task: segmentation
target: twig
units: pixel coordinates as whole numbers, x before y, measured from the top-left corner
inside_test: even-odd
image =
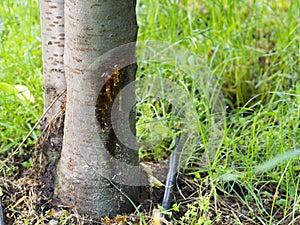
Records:
[[[66,91],[66,89],[65,89],[57,96],[56,97],[47,108],[44,112],[43,114],[35,124],[28,134],[26,136],[19,145],[14,152],[10,155],[4,160],[0,163],[3,165],[4,164],[15,155],[19,152],[20,149],[26,141],[30,136],[35,129],[40,123],[44,118],[45,116],[54,104]]]
[[[137,213],[141,219],[143,218],[141,212],[139,211],[139,207],[137,206],[136,205],[131,198],[127,195],[119,188],[118,187],[118,186],[113,183],[114,182],[109,179],[107,179],[112,186],[117,190],[126,198],[127,198],[127,199],[132,205],[135,209]]]

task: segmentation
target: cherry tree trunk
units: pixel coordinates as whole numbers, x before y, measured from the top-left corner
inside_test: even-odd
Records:
[[[138,152],[128,146],[134,146],[135,139],[132,138],[122,142],[118,139],[116,129],[123,129],[122,124],[128,122],[119,120],[124,107],[128,108],[127,102],[134,100],[134,85],[124,96],[121,92],[124,87],[134,81],[136,69],[135,58],[135,45],[131,43],[136,41],[137,31],[135,0],[125,0],[103,1],[96,0],[82,1],[66,0],[64,9],[65,17],[65,33],[64,66],[67,88],[66,107],[63,146],[58,166],[55,187],[55,194],[64,205],[75,205],[80,212],[92,215],[113,215],[124,212],[129,212],[133,210],[132,202],[136,203],[139,191],[137,184]],[[135,113],[133,109],[128,111],[127,121],[129,119],[130,131],[135,134]],[[128,44],[125,48],[119,47]]]
[[[41,182],[43,186],[38,186],[40,194],[45,201],[49,198],[53,198],[54,184],[54,180],[56,168],[62,147],[63,137],[64,115],[64,108],[66,85],[64,70],[64,63],[63,59],[64,55],[64,44],[65,40],[64,25],[64,0],[40,0],[40,15],[42,35],[42,47],[44,87],[44,118],[41,124],[40,128],[42,132],[37,142],[37,148],[35,160],[37,182]],[[38,205],[42,205],[44,203],[39,201]]]

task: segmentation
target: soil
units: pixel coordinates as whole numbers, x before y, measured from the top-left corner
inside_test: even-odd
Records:
[[[40,220],[40,224],[55,224],[54,221],[61,221],[56,224],[139,224],[140,217],[138,213],[134,213],[126,215],[120,215],[114,218],[90,218],[84,215],[79,215],[74,207],[64,207],[59,205],[54,201],[39,192],[39,190],[46,185],[36,180],[36,172],[34,167],[24,168],[21,163],[28,160],[31,154],[26,154],[21,156],[16,155],[5,164],[9,168],[15,168],[12,174],[3,176],[0,180],[2,194],[2,205],[4,212],[4,217],[6,225],[15,224],[24,224],[25,219],[30,224],[35,224]],[[202,182],[203,180],[210,181],[205,172],[202,178],[197,181],[193,178],[183,174],[178,175],[176,186],[173,193],[173,199],[171,205],[175,203],[180,206],[178,211],[173,210],[171,217],[165,216],[165,220],[166,224],[178,224],[189,208],[189,205],[194,205],[197,209],[195,212],[197,217],[204,216],[209,217],[213,224],[219,225],[224,224],[264,224],[257,219],[258,215],[262,218],[266,217],[272,209],[273,197],[265,196],[264,203],[265,215],[260,215],[261,209],[260,210],[253,200],[248,201],[249,206],[245,205],[242,200],[247,197],[247,189],[235,183],[230,182],[223,184],[224,190],[216,190],[215,197],[210,196],[211,188],[209,185]],[[146,186],[141,188],[140,204],[138,208],[147,224],[155,224],[152,212],[161,205],[164,193],[164,187],[152,187]],[[159,163],[161,164],[147,162],[152,167],[154,175],[162,181],[167,172],[167,163]],[[210,203],[208,212],[203,213],[198,206],[199,196],[209,196]],[[283,212],[275,204],[273,222],[275,224],[283,218]],[[275,193],[276,189],[276,184],[264,188],[267,193]],[[290,223],[291,219],[279,222],[284,225]],[[0,162],[8,155],[4,154],[0,156]],[[28,153],[32,152],[33,147],[26,150]],[[294,224],[300,224],[300,218],[299,221],[294,221]],[[277,193],[284,198],[284,193]],[[295,215],[294,218],[298,218],[300,215]],[[4,170],[1,174],[5,174]]]

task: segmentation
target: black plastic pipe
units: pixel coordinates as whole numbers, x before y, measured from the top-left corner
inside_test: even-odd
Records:
[[[2,206],[2,202],[1,197],[0,195],[0,225],[5,225],[4,218],[4,214]]]
[[[180,153],[180,145],[179,147],[180,137],[182,135],[178,135],[175,140],[175,146],[173,151],[171,154],[169,161],[169,167],[166,182],[165,187],[164,198],[163,196],[162,206],[164,210],[168,210],[170,207],[171,202],[172,198],[172,194],[178,168]]]

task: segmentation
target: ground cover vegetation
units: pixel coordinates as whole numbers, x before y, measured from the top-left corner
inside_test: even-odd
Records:
[[[222,131],[217,142],[212,142],[209,132],[213,123],[214,115],[205,96],[204,88],[195,84],[187,72],[179,70],[168,64],[139,64],[137,79],[141,79],[166,78],[184,88],[192,100],[191,105],[197,112],[193,118],[198,129],[196,135],[198,141],[185,145],[189,149],[186,159],[182,161],[170,210],[162,212],[172,224],[300,224],[299,163],[300,88],[299,79],[300,67],[299,57],[300,3],[296,0],[285,1],[281,0],[246,0],[242,1],[224,0],[199,1],[185,0],[181,1],[169,0],[153,1],[138,1],[137,10],[139,29],[138,40],[167,41],[192,53],[201,59],[201,65],[221,90],[226,107],[224,120],[220,121]],[[46,205],[37,210],[34,203],[38,198],[33,191],[34,185],[30,171],[33,163],[35,143],[40,131],[35,128],[21,148],[17,148],[41,116],[43,107],[41,45],[38,0],[20,1],[0,0],[0,154],[0,193],[2,199],[6,222],[10,224],[87,224],[89,219],[76,213],[76,209],[60,207],[50,208]],[[150,164],[164,163],[169,156],[175,142],[174,128],[178,125],[176,114],[170,110],[171,105],[168,101],[150,96],[143,98],[137,95],[137,138],[148,143],[140,148],[141,161]],[[121,216],[110,221],[119,224],[147,224],[156,222],[151,210],[161,206],[163,187],[150,187],[144,200],[149,205],[137,208],[139,213]],[[206,154],[208,147],[213,149],[213,158]],[[109,224],[109,219],[104,217],[102,224]]]

